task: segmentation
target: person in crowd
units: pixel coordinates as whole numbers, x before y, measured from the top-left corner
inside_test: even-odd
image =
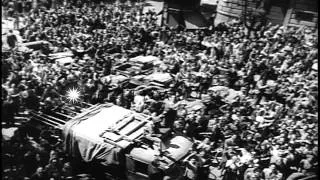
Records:
[[[66,162],[66,164],[65,162],[61,171],[61,174],[62,178],[67,179],[72,179],[73,177],[73,172],[70,162]]]
[[[56,179],[61,177],[61,170],[59,166],[57,157],[53,157],[49,160],[49,164],[45,167],[45,171],[48,177],[48,178],[52,178]]]
[[[148,175],[150,180],[163,180],[163,179],[165,175],[162,169],[160,169],[160,160],[158,159],[153,160],[149,165],[148,168]]]
[[[197,159],[195,157],[191,157],[190,160],[189,159],[186,163],[186,167],[185,169],[184,178],[187,180],[195,180],[197,179],[198,165]]]
[[[279,180],[283,179],[283,174],[277,169],[276,164],[272,164],[267,168],[263,169],[263,173],[264,179],[269,180],[274,179]]]
[[[11,49],[15,48],[16,47],[17,39],[16,35],[13,33],[13,30],[9,30],[9,33],[7,35],[7,43]]]
[[[36,171],[30,178],[30,180],[44,180],[48,178],[46,175],[43,167],[38,167]]]
[[[259,168],[260,165],[256,163],[252,165],[254,166],[249,168],[244,172],[244,179],[242,180],[255,180],[262,179],[262,174],[260,169]]]

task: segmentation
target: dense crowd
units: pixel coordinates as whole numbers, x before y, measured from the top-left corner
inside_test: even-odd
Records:
[[[182,27],[159,26],[156,22],[156,13],[152,11],[143,14],[143,3],[89,3],[76,3],[65,2],[64,6],[36,8],[25,8],[25,26],[19,33],[25,42],[44,40],[52,44],[32,53],[19,51],[15,35],[11,32],[7,35],[9,50],[2,54],[2,118],[10,127],[16,121],[15,117],[29,111],[38,111],[49,113],[53,109],[57,110],[65,103],[60,99],[70,87],[79,87],[84,101],[92,104],[109,102],[153,116],[155,134],[160,127],[171,128],[174,133],[183,134],[194,140],[195,144],[191,151],[194,155],[185,164],[184,179],[263,180],[292,180],[299,177],[317,177],[318,139],[318,93],[317,46],[318,40],[317,29],[305,28],[287,28],[282,26],[269,24],[250,34],[239,20],[220,24],[216,27],[200,30],[187,30]],[[30,137],[24,128],[20,128],[12,140],[2,141],[3,153],[7,161],[3,162],[6,169],[4,179],[70,179],[75,178],[68,156],[63,153],[59,133],[52,129],[43,129],[37,137]],[[118,75],[113,67],[115,63],[124,62],[139,55],[150,55],[159,57],[162,63],[154,68],[154,72],[170,73],[174,80],[164,90],[150,89],[136,92],[121,84],[113,85],[103,76]],[[67,52],[72,51],[75,63],[69,66],[63,66],[49,58],[49,53]],[[237,91],[240,95],[226,101],[227,92],[214,91],[210,88],[221,86]],[[187,108],[188,102],[201,100],[202,108]],[[14,12],[10,6],[10,17]]]

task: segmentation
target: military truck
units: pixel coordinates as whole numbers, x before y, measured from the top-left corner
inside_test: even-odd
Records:
[[[148,167],[155,159],[159,160],[160,164],[159,168],[163,170],[170,179],[177,179],[182,176],[184,171],[181,166],[182,160],[188,156],[193,144],[192,140],[186,137],[172,133],[170,129],[166,128],[160,128],[158,134],[153,133],[153,123],[151,117],[142,113],[138,113],[110,103],[105,104],[89,105],[85,108],[82,108],[80,113],[74,113],[72,117],[69,115],[64,115],[70,118],[66,121],[60,120],[53,116],[33,113],[33,116],[62,130],[65,151],[73,157],[82,159],[85,163],[96,162],[105,167],[111,166],[123,173],[124,177],[114,177],[114,172],[104,172],[109,179],[117,179],[140,180],[148,179]]]

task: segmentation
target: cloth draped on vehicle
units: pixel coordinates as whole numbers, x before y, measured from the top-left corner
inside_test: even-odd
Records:
[[[113,164],[119,164],[118,158],[118,154],[121,149],[125,148],[132,143],[131,139],[132,140],[143,133],[143,126],[139,129],[137,125],[134,125],[123,128],[134,132],[125,139],[123,139],[121,134],[114,133],[113,131],[108,131],[120,122],[125,121],[129,124],[126,120],[131,117],[137,115],[137,114],[131,111],[115,105],[104,104],[92,108],[78,115],[74,118],[66,123],[63,129],[63,133],[65,141],[64,142],[66,152],[68,152],[74,157],[80,157],[86,162],[90,162],[94,160],[97,160],[106,165]],[[105,135],[106,132],[110,133],[113,137],[118,136],[116,141],[108,140],[110,141],[106,142]],[[111,143],[115,142],[115,144]]]

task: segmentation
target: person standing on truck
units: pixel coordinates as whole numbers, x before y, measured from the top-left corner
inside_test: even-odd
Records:
[[[155,159],[149,164],[148,168],[148,172],[149,180],[163,180],[164,176],[164,172],[161,168],[160,170],[160,160],[157,158]]]

